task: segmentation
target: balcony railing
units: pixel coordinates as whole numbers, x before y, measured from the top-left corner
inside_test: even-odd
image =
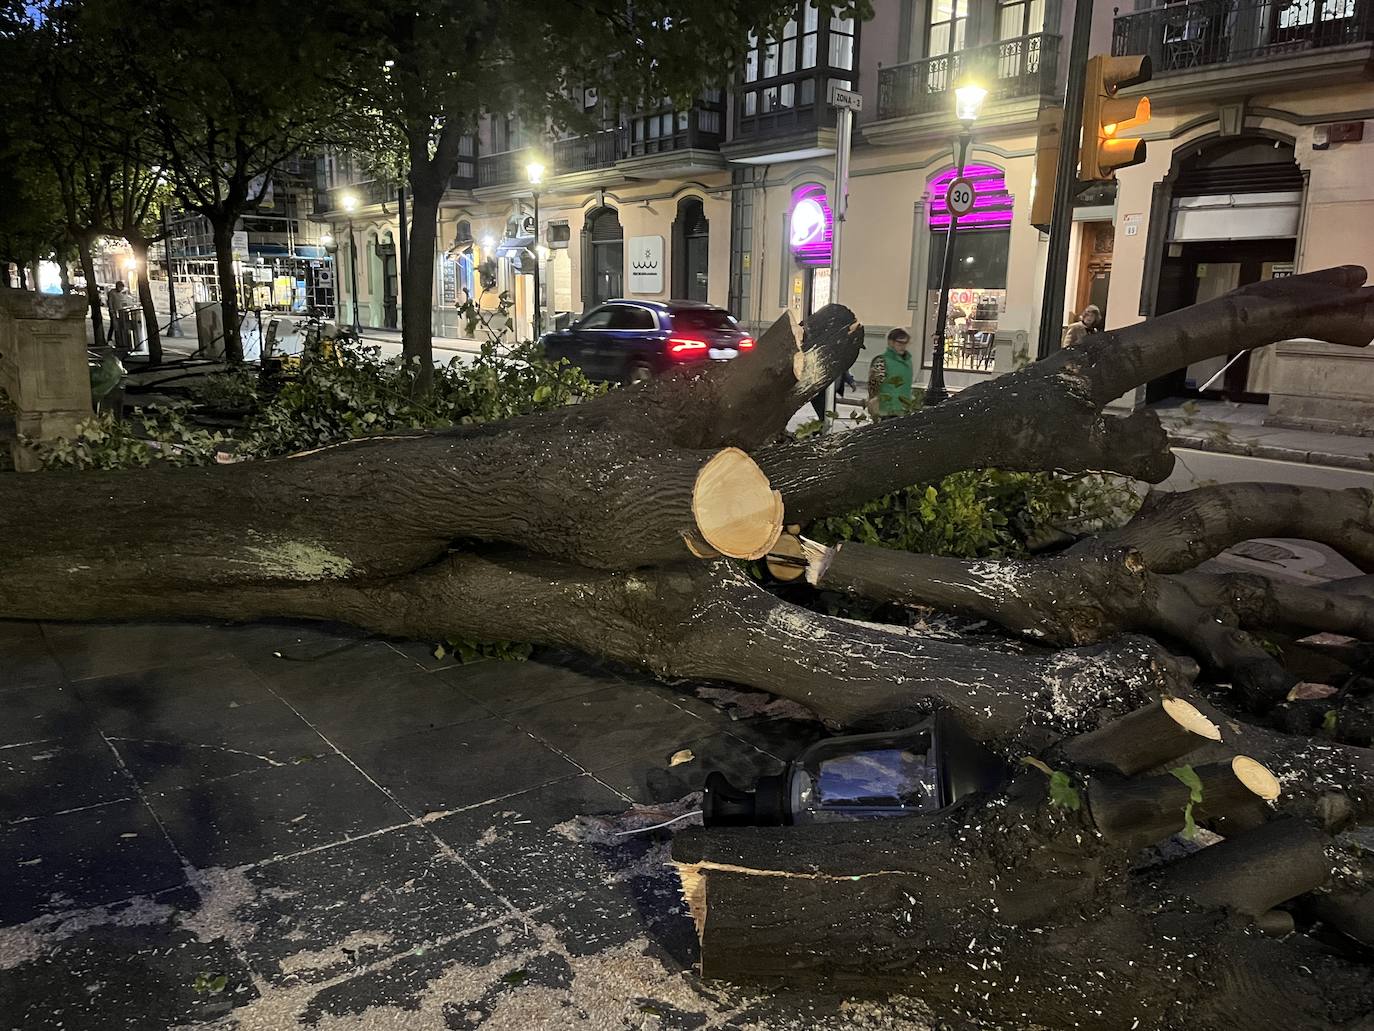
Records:
[[[734,140],[769,138],[813,131],[835,126],[835,110],[825,103],[827,78],[842,76],[849,80],[854,73],[813,68],[791,74],[736,86]]]
[[[627,140],[627,156],[640,157],[691,149],[717,150],[724,137],[724,115],[721,102],[705,102],[686,111],[669,108],[633,117],[626,128]]]
[[[350,193],[357,198],[359,207],[395,202],[398,188],[397,184],[387,180],[372,180],[366,182],[342,185],[316,191],[315,196],[314,213],[319,214],[338,212],[343,210],[342,197]]]
[[[1149,54],[1156,75],[1374,40],[1374,0],[1195,0],[1119,16],[1114,21],[1112,54]]]
[[[557,175],[609,167],[625,155],[622,129],[608,129],[584,136],[557,141],[551,145],[544,159],[552,165],[546,169],[546,175]],[[477,162],[477,187],[491,187],[526,181],[526,165],[537,153],[532,147],[481,155]]]
[[[966,74],[988,87],[988,101],[1049,96],[1055,92],[1060,36],[1038,33],[880,69],[877,120],[947,112],[952,119],[954,99],[951,91]]]

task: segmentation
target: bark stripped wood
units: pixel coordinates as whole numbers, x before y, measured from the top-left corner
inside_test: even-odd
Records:
[[[1357,348],[1374,340],[1374,288],[1365,288],[1365,269],[1349,266],[1252,285],[1217,299],[1115,331],[1102,333],[1013,373],[967,387],[947,403],[842,434],[822,436],[762,449],[754,455],[787,501],[789,521],[802,522],[850,510],[867,501],[916,483],[933,482],[954,471],[990,467],[1015,470],[1112,470],[1154,483],[1165,479],[1174,466],[1166,435],[1152,412],[1137,412],[1125,421],[1103,414],[1104,406],[1140,384],[1202,359],[1295,337],[1306,337]]]

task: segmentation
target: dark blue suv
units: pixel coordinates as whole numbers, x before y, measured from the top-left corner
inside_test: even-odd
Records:
[[[565,358],[585,372],[589,378],[630,383],[643,380],[684,363],[730,360],[754,348],[754,341],[726,310],[700,302],[673,300],[665,302],[615,299],[596,307],[566,329],[547,334],[541,339],[549,359]]]

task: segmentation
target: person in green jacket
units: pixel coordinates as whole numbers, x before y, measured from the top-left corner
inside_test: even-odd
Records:
[[[874,420],[902,415],[909,409],[913,396],[913,359],[909,350],[910,334],[900,327],[891,330],[887,337],[888,346],[884,353],[873,361],[870,367],[868,384],[869,394],[867,411]]]

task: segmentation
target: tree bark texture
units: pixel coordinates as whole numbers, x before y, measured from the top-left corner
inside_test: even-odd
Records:
[[[1362,348],[1374,337],[1374,288],[1364,288],[1365,269],[1346,267],[1285,279],[1283,288],[1257,284],[1217,299],[1123,329],[1094,335],[1084,345],[1066,349],[1017,372],[965,388],[950,402],[857,430],[760,450],[756,458],[788,502],[789,521],[805,523],[817,517],[853,509],[871,498],[964,469],[991,467],[1013,470],[1110,470],[1150,482],[1161,482],[1173,469],[1166,436],[1153,413],[1143,410],[1123,419],[1103,413],[1103,407],[1137,385],[1217,353],[1229,353],[1299,336]]]
[[[160,365],[162,361],[162,353],[160,329],[148,274],[148,242],[140,237],[135,236],[128,239],[138,270],[138,292],[144,323],[149,365]]]
[[[215,248],[217,276],[220,294],[226,360],[231,363],[241,363],[244,359],[241,331],[237,276],[234,269],[234,259],[232,245],[232,236],[237,219],[220,214],[211,218],[213,243]]]
[[[103,308],[100,288],[96,281],[95,268],[91,248],[92,240],[81,236],[77,241],[77,248],[86,284],[86,292],[89,306],[94,345],[98,347],[105,343],[105,332],[103,322]]]
[[[1328,880],[1324,835],[1293,819],[1273,822],[1170,864],[1133,871],[1129,853],[1103,833],[1090,806],[1073,811],[1050,802],[1041,773],[1027,770],[998,798],[975,797],[934,816],[774,827],[692,829],[674,836],[673,855],[701,940],[704,977],[850,991],[881,987],[916,994],[946,1019],[961,1017],[1012,1027],[1185,1027],[1209,1031],[1247,1027],[1324,1028],[1361,1026],[1374,1004],[1374,971],[1296,934],[1280,942],[1257,931],[1256,919]]]

